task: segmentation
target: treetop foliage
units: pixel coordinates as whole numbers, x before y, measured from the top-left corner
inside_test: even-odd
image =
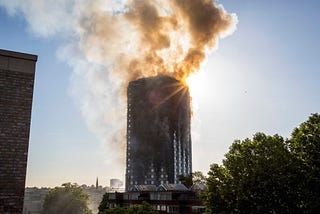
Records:
[[[269,136],[262,133],[255,134],[252,139],[238,140],[234,141],[225,157],[221,166],[217,164],[212,164],[208,174],[207,185],[207,189],[203,197],[209,213],[313,213],[320,209],[320,114],[312,114],[307,121],[303,123],[292,132],[290,139],[285,139],[278,135]]]
[[[191,174],[184,176],[186,175],[182,175],[182,174],[178,176],[179,181],[183,184],[188,188],[190,188],[193,184],[203,182],[207,181],[206,180],[206,178],[201,171],[197,171],[190,173]]]
[[[88,207],[88,203],[89,197],[84,190],[80,188],[77,184],[65,183],[60,187],[56,187],[50,190],[45,199],[43,207],[43,214],[71,214],[69,213],[76,214],[92,214]]]

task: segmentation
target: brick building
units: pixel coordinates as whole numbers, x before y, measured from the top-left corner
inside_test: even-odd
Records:
[[[33,89],[35,73],[35,65],[37,60],[37,56],[33,55],[9,51],[0,49],[0,213],[22,213],[23,209],[23,203],[25,184],[26,170],[29,139],[31,112],[33,93]]]

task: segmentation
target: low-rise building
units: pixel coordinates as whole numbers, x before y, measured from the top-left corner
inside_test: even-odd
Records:
[[[105,197],[107,197],[107,208],[113,209],[118,206],[123,207],[130,207],[137,204],[140,204],[144,201],[150,204],[154,209],[160,213],[204,213],[205,209],[202,202],[198,196],[195,192],[188,189],[182,184],[164,184],[159,186],[151,185],[134,185],[133,191],[120,193],[120,192],[107,193]]]

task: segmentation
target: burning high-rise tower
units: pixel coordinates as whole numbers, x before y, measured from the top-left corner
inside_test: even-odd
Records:
[[[192,169],[190,123],[191,112],[190,107],[190,98],[188,88],[175,79],[167,76],[158,76],[154,77],[138,79],[138,80],[130,82],[127,91],[128,101],[127,124],[127,155],[126,178],[126,190],[129,191],[136,185],[151,184],[158,185],[166,183],[178,183],[178,176],[182,174],[187,175],[191,173]]]

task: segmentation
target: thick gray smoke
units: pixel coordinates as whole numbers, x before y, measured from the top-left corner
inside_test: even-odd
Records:
[[[73,69],[70,90],[85,119],[90,130],[96,134],[106,147],[111,171],[117,172],[109,176],[120,177],[118,172],[123,172],[124,164],[114,165],[115,159],[120,159],[120,163],[124,163],[126,113],[124,92],[129,81],[142,77],[153,76],[159,74],[166,74],[184,82],[191,73],[198,72],[201,64],[210,50],[216,48],[219,38],[234,32],[237,21],[236,14],[227,14],[223,7],[210,0],[79,0],[9,0],[0,0],[0,6],[4,6],[11,15],[22,14],[28,23],[29,30],[38,36],[47,37],[54,37],[59,36],[61,40],[61,46],[57,52],[58,57],[67,62]]]

